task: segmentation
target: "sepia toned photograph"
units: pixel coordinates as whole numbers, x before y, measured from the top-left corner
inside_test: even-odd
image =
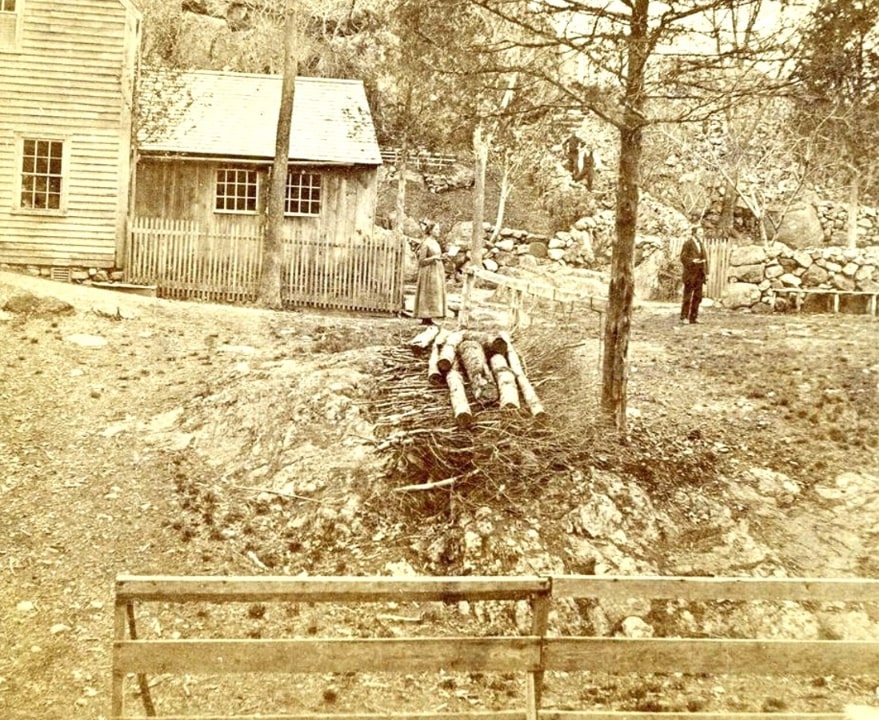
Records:
[[[0,0],[0,720],[879,720],[879,0]]]

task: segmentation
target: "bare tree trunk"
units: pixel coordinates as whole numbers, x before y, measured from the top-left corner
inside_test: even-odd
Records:
[[[616,240],[612,252],[608,310],[605,321],[605,336],[602,379],[602,394],[601,403],[604,413],[613,419],[615,426],[621,431],[625,430],[626,419],[628,366],[627,357],[634,292],[634,245],[639,197],[638,180],[638,168],[642,147],[642,134],[639,126],[634,129],[621,129],[621,149],[617,195],[616,222]]]
[[[627,52],[628,65],[625,91],[622,104],[626,108],[623,125],[620,129],[620,155],[616,196],[616,241],[612,251],[608,309],[605,322],[601,404],[603,413],[613,421],[618,430],[624,432],[626,428],[627,388],[628,369],[627,358],[634,293],[634,250],[639,198],[640,165],[643,142],[644,73],[648,54],[648,0],[633,0]]]
[[[499,191],[499,195],[496,219],[494,225],[494,229],[491,238],[492,242],[496,241],[502,228],[504,219],[506,203],[511,191],[511,185],[509,180],[510,172],[509,165],[505,162],[503,166]]]
[[[490,141],[489,137],[483,133],[482,127],[477,126],[473,134],[473,146],[475,158],[475,180],[471,256],[471,261],[476,267],[481,267],[483,257],[484,235],[483,225],[484,219],[485,188],[486,170]]]
[[[852,172],[852,179],[849,190],[847,226],[847,248],[856,248],[857,244],[858,216],[859,212],[860,192],[860,184],[857,172]]]
[[[718,230],[721,237],[730,237],[734,228],[734,213],[738,198],[734,180],[726,180]]]
[[[396,164],[397,176],[397,189],[395,201],[395,216],[393,226],[393,230],[398,240],[402,240],[405,233],[406,184],[407,182],[406,177],[408,161],[408,144],[404,138],[398,151]]]
[[[289,144],[298,63],[294,51],[294,39],[296,24],[293,0],[288,0],[285,28],[285,54],[280,106],[277,126],[274,161],[268,198],[267,219],[258,297],[259,305],[271,308],[281,308],[281,267],[283,246],[284,209],[287,183]]]

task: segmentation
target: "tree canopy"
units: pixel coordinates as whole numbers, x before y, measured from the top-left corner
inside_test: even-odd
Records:
[[[804,130],[815,137],[814,160],[822,165],[822,180],[832,182],[841,175],[853,185],[855,193],[875,191],[875,163],[879,131],[876,119],[879,114],[879,0],[821,0],[811,17],[804,35],[799,58],[793,76],[800,84],[799,119]]]

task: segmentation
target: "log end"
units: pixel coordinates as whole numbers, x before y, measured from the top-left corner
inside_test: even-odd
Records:
[[[489,346],[490,351],[495,354],[506,355],[508,348],[508,344],[506,340],[501,337],[493,338]]]
[[[455,420],[458,427],[462,429],[470,428],[473,423],[473,415],[468,411],[460,412],[455,415]]]

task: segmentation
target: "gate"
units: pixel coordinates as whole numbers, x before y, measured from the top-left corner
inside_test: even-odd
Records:
[[[733,244],[726,238],[707,238],[703,240],[708,258],[709,266],[709,272],[704,291],[704,296],[718,301],[724,294],[728,281],[728,274]],[[669,240],[669,258],[675,263],[680,254],[684,238],[676,237]]]

